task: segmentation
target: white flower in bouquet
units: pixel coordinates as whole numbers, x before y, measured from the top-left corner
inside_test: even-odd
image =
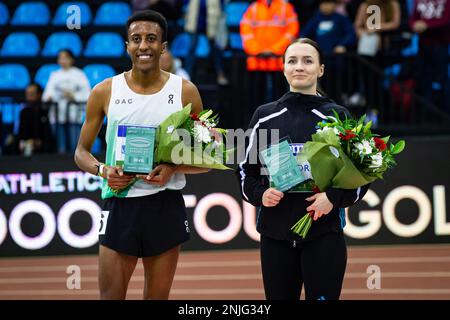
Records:
[[[353,150],[355,151],[361,155],[368,155],[372,153],[372,147],[369,141],[367,140],[361,140],[363,141],[354,144],[355,149]]]
[[[216,127],[216,123],[208,121],[207,124],[208,128],[212,128]]]
[[[208,128],[203,126],[200,124],[196,124],[193,129],[193,133],[195,141],[203,143],[210,143],[212,140],[210,133]]]
[[[377,168],[381,167],[381,166],[383,162],[382,153],[380,152],[377,153],[371,156],[372,161],[371,164],[370,166],[369,164],[369,168]]]
[[[319,129],[318,128],[317,133],[321,133],[322,131],[324,133],[330,130],[333,130],[336,135],[339,135],[339,131],[334,127],[326,126],[321,129]]]

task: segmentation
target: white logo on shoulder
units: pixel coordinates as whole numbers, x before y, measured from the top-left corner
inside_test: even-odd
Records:
[[[102,211],[101,213],[100,220],[100,224],[99,235],[104,235],[106,231],[106,227],[109,214],[109,211]]]

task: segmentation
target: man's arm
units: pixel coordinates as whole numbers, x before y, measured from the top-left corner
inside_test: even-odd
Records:
[[[79,139],[75,154],[75,161],[79,168],[95,175],[97,172],[97,166],[99,162],[90,152],[93,144],[101,128],[105,114],[104,107],[109,100],[111,84],[111,80],[107,79],[95,87],[89,96],[86,107],[86,118],[81,130]]]

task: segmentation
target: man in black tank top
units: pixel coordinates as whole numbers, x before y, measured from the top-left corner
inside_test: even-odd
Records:
[[[175,272],[181,244],[189,238],[184,202],[180,190],[164,190],[154,194],[140,197],[108,198],[102,216],[100,234],[105,233],[100,238],[99,261],[99,278],[100,298],[105,299],[125,299],[129,281],[136,266],[138,258],[142,257],[145,275],[143,299],[168,299]],[[161,90],[169,78],[169,74],[160,70],[159,58],[166,48],[167,23],[164,17],[155,11],[148,10],[135,13],[127,20],[127,50],[132,62],[132,69],[125,73],[125,79],[134,92],[145,95],[153,94]],[[128,185],[136,177],[124,174],[120,167],[109,166],[99,162],[90,151],[103,123],[104,116],[108,114],[112,77],[97,85],[92,91],[87,104],[86,119],[83,125],[75,155],[75,161],[82,170],[103,177],[111,189],[119,189]],[[160,164],[147,175],[135,176],[150,184],[164,187],[175,173],[191,174],[202,173],[209,170],[184,165]],[[182,106],[192,103],[192,112],[197,113],[202,111],[202,102],[198,89],[190,82],[183,79],[182,88]]]

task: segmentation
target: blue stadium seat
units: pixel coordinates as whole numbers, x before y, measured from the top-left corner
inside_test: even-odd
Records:
[[[7,6],[2,2],[0,2],[0,25],[5,25],[8,23],[9,17],[9,11]]]
[[[4,57],[14,57],[37,56],[40,50],[39,40],[36,35],[30,32],[13,32],[7,36],[5,40],[1,49],[0,55]]]
[[[176,38],[172,41],[171,50],[173,56],[180,58],[184,58],[189,54],[189,50],[191,43],[192,38],[190,34],[186,33],[182,33],[174,37]],[[195,53],[197,57],[203,58],[209,56],[210,49],[208,39],[205,35],[199,33],[198,37],[199,36]]]
[[[109,77],[113,77],[116,73],[114,69],[109,65],[105,64],[89,64],[91,65],[86,65],[83,69],[83,70],[87,77],[89,81],[92,88],[97,84]]]
[[[48,37],[45,43],[44,48],[42,52],[42,56],[48,57],[57,56],[58,52],[63,49],[70,49],[75,56],[79,56],[82,50],[82,44],[81,40],[78,35],[74,32],[55,32]]]
[[[22,107],[23,109],[23,103],[5,102],[1,101],[0,104],[0,121],[3,121],[4,124],[14,125],[13,126],[19,126],[17,125],[20,120],[20,114]]]
[[[45,64],[40,67],[37,71],[34,80],[37,83],[44,89],[52,72],[61,68],[58,64]]]
[[[80,15],[81,25],[85,26],[91,23],[92,18],[92,14],[89,5],[84,2],[67,2],[61,4],[57,9],[53,18],[52,24],[57,26],[66,25],[68,18],[73,16],[76,11],[71,10],[67,11],[69,7],[74,5],[79,7],[80,11]]]
[[[187,33],[181,33],[176,36],[172,42],[170,49],[174,57],[183,58],[187,56],[189,52],[188,53],[191,41],[191,36]]]
[[[195,53],[197,57],[199,57],[204,58],[209,56],[210,48],[208,40],[209,39],[205,36],[207,35],[199,34],[198,42],[197,43],[197,47]]]
[[[229,38],[229,40],[230,48],[236,50],[243,50],[243,46],[241,37],[240,33],[230,33]]]
[[[47,25],[50,20],[50,12],[47,6],[44,2],[26,2],[19,5],[15,11],[14,15],[11,21],[11,25]]]
[[[102,4],[96,12],[96,16],[94,20],[94,25],[118,25],[123,26],[126,22],[128,18],[131,14],[131,9],[129,4],[124,2],[107,2]]]
[[[88,41],[84,52],[84,56],[89,57],[119,57],[123,55],[125,47],[123,38],[119,34],[111,32],[100,32],[91,36]]]
[[[225,8],[227,26],[234,27],[239,26],[242,18],[250,3],[246,2],[231,2],[233,3],[228,3]]]
[[[21,90],[25,89],[30,82],[30,77],[27,69],[24,65],[18,64],[4,64],[0,66],[0,90]]]

